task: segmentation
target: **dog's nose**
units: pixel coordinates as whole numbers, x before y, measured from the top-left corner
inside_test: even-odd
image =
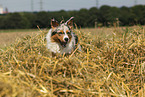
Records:
[[[68,38],[64,38],[65,42],[68,42],[69,39]]]

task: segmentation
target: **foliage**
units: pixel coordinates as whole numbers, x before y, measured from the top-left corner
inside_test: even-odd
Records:
[[[139,24],[144,25],[145,23],[145,6],[143,5],[137,5],[129,8],[124,6],[120,8],[107,6],[108,5],[103,5],[98,9],[94,7],[87,9],[84,8],[79,10],[80,11],[64,11],[64,10],[49,12],[43,12],[45,11],[40,12],[36,12],[32,13],[28,12],[15,13],[11,13],[3,15],[0,15],[0,29],[5,29],[30,28],[37,28],[37,24],[38,25],[42,28],[45,28],[50,27],[50,20],[51,18],[55,18],[59,21],[63,19],[66,20],[73,16],[75,17],[75,21],[78,26],[81,27],[86,27],[105,26],[113,26],[114,22],[118,21],[120,26],[134,25]]]
[[[30,22],[26,19],[27,18],[18,13],[11,13],[5,16],[6,17],[1,18],[0,24],[0,28],[7,29],[14,29],[12,28],[20,29],[29,28],[30,24]]]
[[[9,96],[26,97],[47,96],[51,97],[64,96],[76,96],[74,97],[81,96],[87,97],[94,96],[111,96],[115,97],[124,96],[122,97],[130,96],[134,97],[136,96],[140,97],[144,96],[145,92],[145,77],[145,40],[144,36],[145,36],[144,30],[142,27],[134,29],[128,28],[125,29],[115,28],[115,30],[111,32],[107,29],[103,34],[100,30],[98,33],[96,29],[92,32],[75,30],[79,37],[82,48],[82,52],[76,51],[68,56],[61,56],[51,57],[51,53],[46,49],[46,45],[45,38],[47,32],[43,31],[37,34],[27,36],[22,39],[17,40],[13,45],[9,47],[5,50],[0,50],[0,84],[1,82],[0,91],[0,96]]]

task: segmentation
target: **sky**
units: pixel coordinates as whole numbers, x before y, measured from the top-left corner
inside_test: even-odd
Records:
[[[86,8],[88,9],[92,7],[96,7],[96,2],[97,0],[0,0],[0,5],[4,8],[8,8],[9,13],[10,12],[14,12],[29,11],[29,12],[32,11],[40,11],[42,9],[44,11],[52,11],[67,10],[65,11],[70,10],[80,10],[82,8]],[[140,4],[145,5],[145,0],[136,0],[137,1],[135,4],[135,0],[102,0],[98,0],[98,2],[99,7],[103,5],[106,5],[120,7],[125,6],[130,7],[135,5],[136,4]],[[40,2],[42,1],[42,4]],[[40,7],[41,4],[42,6]]]

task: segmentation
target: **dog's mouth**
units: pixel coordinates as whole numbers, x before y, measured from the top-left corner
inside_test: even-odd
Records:
[[[62,47],[66,47],[66,46],[68,42],[63,42],[59,40],[60,43]]]
[[[61,42],[62,47],[66,47],[67,43],[68,42]]]

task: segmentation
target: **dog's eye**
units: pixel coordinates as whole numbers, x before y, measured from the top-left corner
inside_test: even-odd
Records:
[[[57,32],[54,31],[51,36],[55,35]]]

